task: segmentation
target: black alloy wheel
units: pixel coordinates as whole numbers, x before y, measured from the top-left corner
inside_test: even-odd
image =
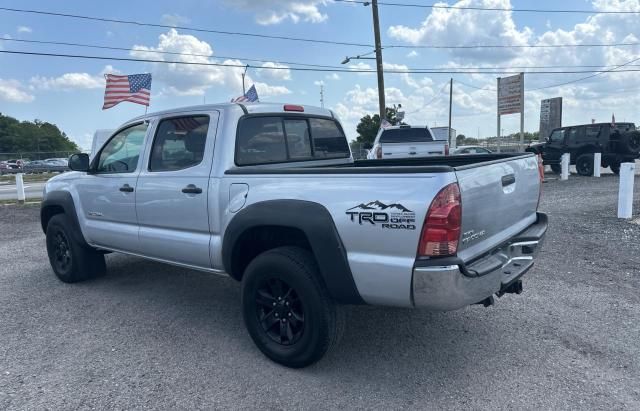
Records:
[[[577,158],[576,163],[576,170],[579,175],[584,176],[592,176],[594,171],[594,158],[592,154],[582,154]]]
[[[68,240],[64,232],[59,231],[55,234],[54,241],[54,257],[53,262],[55,265],[55,269],[61,272],[67,272],[70,268],[72,264],[72,255]]]
[[[256,308],[256,314],[262,328],[269,338],[275,342],[284,345],[291,345],[299,341],[304,332],[305,324],[304,309],[297,292],[288,284],[282,280],[277,278],[270,278],[262,282],[255,294]]]

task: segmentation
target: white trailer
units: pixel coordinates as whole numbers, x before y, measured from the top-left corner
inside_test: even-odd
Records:
[[[456,130],[452,128],[448,134],[449,127],[431,127],[430,129],[433,135],[435,140],[444,141],[449,141],[450,149],[456,149]]]

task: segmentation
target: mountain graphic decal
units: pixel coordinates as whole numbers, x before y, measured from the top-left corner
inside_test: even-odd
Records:
[[[376,210],[380,211],[385,210],[390,211],[409,212],[413,212],[402,205],[398,203],[395,203],[387,205],[377,200],[365,204],[363,203],[349,209],[347,211],[356,209],[365,210]]]

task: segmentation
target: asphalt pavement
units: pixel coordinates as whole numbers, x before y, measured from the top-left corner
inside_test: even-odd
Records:
[[[524,294],[503,296],[493,308],[474,306],[448,313],[378,307],[350,307],[346,333],[340,345],[319,363],[301,370],[291,370],[268,361],[253,344],[243,326],[239,304],[239,285],[230,279],[115,254],[107,256],[108,274],[100,279],[72,285],[60,283],[49,269],[36,206],[0,206],[0,409],[176,409],[406,409],[640,409],[640,225],[615,218],[618,178],[611,175],[598,179],[573,176],[568,182],[552,180],[545,184],[541,209],[551,217],[547,240],[536,266],[524,279]],[[640,212],[640,178],[636,179],[635,213]]]

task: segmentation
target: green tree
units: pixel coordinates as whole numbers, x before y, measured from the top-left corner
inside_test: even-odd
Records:
[[[56,125],[36,119],[32,122],[26,121],[21,122],[14,118],[0,114],[0,152],[9,153],[38,152],[75,151],[79,149],[77,145],[68,138],[66,134],[59,129]]]
[[[464,134],[458,134],[456,137],[456,145],[463,145],[465,141],[466,137]]]
[[[373,144],[376,136],[380,128],[380,117],[378,114],[372,115],[367,114],[366,116],[362,117],[356,129],[358,135],[356,142],[363,144]],[[386,113],[387,119],[392,125],[405,124],[405,123],[398,120],[396,114],[396,110],[392,108],[386,107]]]

